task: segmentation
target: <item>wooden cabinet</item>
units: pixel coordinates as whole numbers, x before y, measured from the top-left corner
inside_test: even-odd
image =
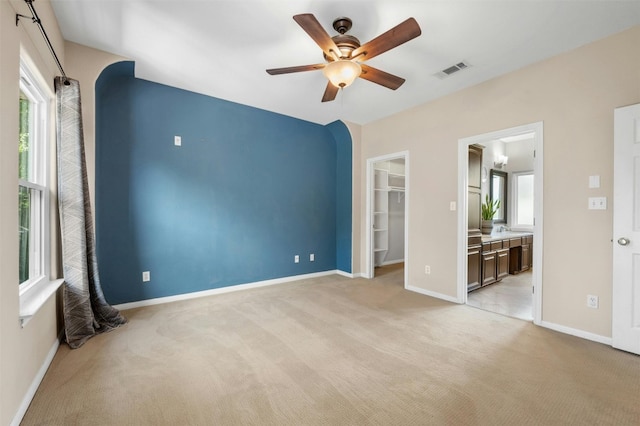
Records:
[[[487,285],[499,281],[508,275],[509,275],[509,240],[503,241],[497,241],[487,242],[483,243],[482,262],[482,285]]]
[[[468,148],[469,157],[468,172],[468,191],[467,202],[468,224],[468,263],[467,267],[468,283],[468,291],[474,290],[482,285],[482,256],[481,233],[481,191],[482,169],[482,151],[483,147],[478,145],[473,145]]]
[[[509,272],[511,274],[517,274],[529,270],[532,266],[532,253],[533,235],[527,235],[519,238],[511,239],[510,242],[510,249]]]
[[[469,235],[481,235],[481,206],[482,202],[481,195],[482,165],[482,153],[483,147],[476,145],[471,145],[468,149],[468,194],[467,199],[468,221],[468,231]]]
[[[521,267],[520,272],[523,272],[530,269],[531,259],[531,255],[530,248],[528,244],[523,244],[521,248],[522,252],[521,259]]]
[[[482,286],[487,285],[493,283],[497,281],[497,252],[490,250],[490,243],[483,243],[482,264]]]
[[[482,253],[481,236],[469,237],[468,254],[468,266],[467,270],[468,282],[468,291],[471,291],[481,287],[482,273],[481,259]]]
[[[524,235],[526,236],[504,238],[502,239],[492,239],[482,242],[480,246],[480,267],[478,272],[475,259],[478,255],[477,250],[472,251],[470,245],[468,251],[469,260],[468,269],[469,278],[468,283],[468,290],[470,291],[499,281],[511,274],[516,274],[527,270],[532,267],[531,255],[532,251],[533,235]]]
[[[475,144],[469,146],[468,151],[469,155],[468,178],[468,183],[469,187],[480,189],[482,180],[482,159],[483,151],[484,147],[480,145]]]
[[[532,266],[533,241],[533,236],[530,235],[522,237],[522,247],[521,272],[530,269]]]
[[[498,281],[509,275],[509,250],[510,249],[507,248],[496,251],[497,261],[497,270],[496,275]]]

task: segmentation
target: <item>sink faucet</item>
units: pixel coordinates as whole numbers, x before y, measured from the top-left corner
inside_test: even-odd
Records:
[[[506,226],[500,226],[499,228],[499,232],[509,231],[509,228]]]

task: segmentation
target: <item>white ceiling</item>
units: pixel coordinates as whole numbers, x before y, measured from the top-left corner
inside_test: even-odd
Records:
[[[393,114],[640,24],[640,1],[584,0],[428,0],[422,1],[314,0],[50,0],[65,39],[135,60],[137,77],[322,124],[339,119],[364,124]],[[366,42],[410,17],[414,17],[423,30],[420,37],[372,59],[367,64],[407,79],[396,92],[359,78],[332,102],[320,103],[327,82],[321,71],[269,76],[265,69],[324,62],[321,50],[291,17],[302,13],[313,13],[331,37],[336,34],[331,25],[336,16],[349,16],[354,22],[349,33]],[[433,74],[463,60],[473,66],[446,79],[439,79]]]

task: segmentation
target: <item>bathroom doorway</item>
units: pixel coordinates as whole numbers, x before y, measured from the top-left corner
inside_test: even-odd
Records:
[[[459,140],[459,207],[458,222],[458,301],[482,309],[539,323],[541,319],[542,265],[542,123],[531,124],[475,136]],[[469,186],[475,179],[471,173],[469,149],[472,145],[482,151],[480,172],[482,204],[501,200],[494,225],[476,234],[470,227],[469,216],[474,214],[477,203],[468,203]]]

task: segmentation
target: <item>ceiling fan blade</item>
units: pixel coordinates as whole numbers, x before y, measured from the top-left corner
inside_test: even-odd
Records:
[[[293,16],[293,18],[317,44],[323,51],[330,60],[334,60],[334,55],[341,56],[341,52],[333,40],[317,20],[313,14],[301,14]]]
[[[421,30],[418,24],[414,18],[409,18],[400,24],[361,46],[353,51],[351,57],[354,58],[360,55],[365,55],[358,61],[365,61],[400,45],[421,35]]]
[[[328,82],[327,86],[324,93],[322,100],[322,102],[332,101],[336,98],[339,88],[335,86],[330,82]]]
[[[362,69],[362,72],[359,77],[378,84],[393,90],[395,90],[401,86],[405,81],[405,79],[388,73],[364,64],[360,64]]]
[[[312,65],[307,65],[288,67],[272,69],[265,70],[268,74],[273,75],[292,73],[308,71],[319,70],[324,68],[326,64],[316,64]]]

